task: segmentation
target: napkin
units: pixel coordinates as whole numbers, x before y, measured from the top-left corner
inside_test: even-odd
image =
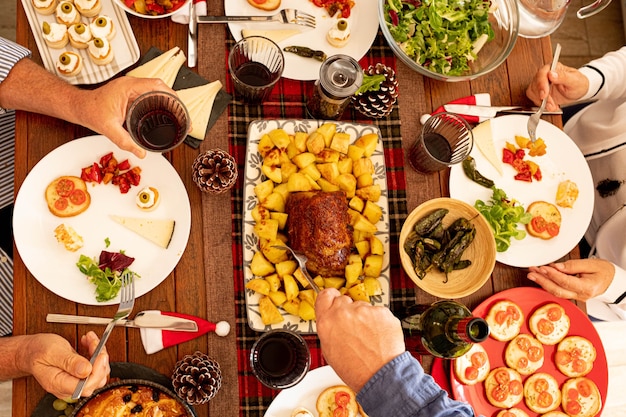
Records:
[[[446,104],[461,104],[474,105],[489,106],[491,105],[490,94],[488,93],[479,93],[477,94],[453,100]],[[464,115],[459,115],[462,117],[470,124],[477,124],[487,119],[483,117]],[[420,122],[424,125],[430,116],[438,113],[445,112],[444,106],[441,106],[436,109],[430,114],[425,114],[420,118]]]
[[[195,316],[173,312],[165,312],[154,310],[153,312],[159,313],[163,315],[193,320],[198,324],[198,332],[187,332],[164,330],[156,328],[141,328],[140,331],[142,343],[147,354],[152,354],[169,347],[191,340],[211,331],[215,332],[219,336],[227,336],[230,330],[230,326],[228,322],[224,321],[213,323]]]
[[[608,321],[606,322],[595,322],[593,323],[599,335],[606,354],[608,369],[608,390],[604,408],[602,415],[614,417],[621,416],[626,416],[626,398],[623,394],[623,389],[626,385],[626,341],[623,337],[615,336],[626,334],[626,321]]]
[[[176,23],[188,25],[189,21],[189,9],[186,7],[182,7],[178,12],[171,16],[171,20]],[[206,0],[193,0],[196,16],[203,16],[207,15],[207,4]]]

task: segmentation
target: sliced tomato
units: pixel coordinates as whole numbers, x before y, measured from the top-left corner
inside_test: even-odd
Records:
[[[556,307],[553,307],[549,309],[547,313],[548,319],[554,322],[559,320],[562,316],[562,312],[560,308]]]
[[[536,216],[531,219],[531,226],[537,233],[541,233],[545,231],[546,229],[546,224],[547,224],[544,218],[540,216]]]
[[[546,230],[551,237],[557,236],[559,234],[560,228],[558,224],[554,222],[548,222],[546,226]]]
[[[527,182],[532,182],[532,177],[530,171],[525,171],[527,172],[521,172],[515,175],[514,178],[515,180]]]
[[[535,390],[540,393],[548,390],[549,386],[549,385],[548,381],[544,378],[539,378],[535,380],[534,385]]]
[[[66,178],[63,178],[57,182],[56,187],[55,189],[58,195],[62,197],[67,197],[71,194],[74,189],[74,183],[73,181]]]
[[[343,407],[345,407],[350,401],[350,394],[344,391],[339,391],[335,393],[335,402],[338,406]]]
[[[81,179],[86,182],[91,182],[91,172],[92,166],[90,166],[81,169]]]
[[[509,313],[513,319],[513,320],[518,321],[520,318],[520,313],[518,309],[516,307],[512,306],[508,306],[507,309],[507,313]]]
[[[570,400],[577,401],[578,397],[579,394],[577,389],[573,388],[570,388],[567,393],[567,396]]]
[[[506,322],[508,315],[506,311],[505,310],[501,310],[497,312],[496,311],[495,319],[497,324],[502,325]]]
[[[577,382],[576,387],[581,396],[585,397],[589,397],[592,393],[593,390],[592,390],[591,386],[588,381],[584,380],[581,380]]]
[[[554,324],[550,321],[548,319],[542,318],[537,323],[538,330],[541,334],[546,335],[547,335],[551,334],[554,330]]]
[[[509,390],[511,394],[515,395],[519,395],[521,394],[523,390],[523,386],[521,382],[517,380],[513,380],[509,382],[508,387]]]
[[[478,368],[477,368],[474,366],[470,366],[466,368],[465,373],[465,378],[468,380],[472,381],[478,378],[479,372]]]
[[[524,158],[526,155],[524,150],[520,148],[521,149],[517,149],[515,153],[515,158],[520,160],[524,159]]]
[[[500,369],[495,373],[494,377],[497,383],[501,385],[507,384],[510,380],[510,376],[508,371],[504,369]]]
[[[86,200],[86,195],[84,191],[80,189],[76,189],[70,194],[69,198],[70,202],[74,205],[82,205]]]
[[[543,391],[542,393],[541,391],[537,397],[537,404],[543,408],[547,408],[553,403],[554,399],[552,395],[547,391]]]
[[[572,357],[570,353],[566,351],[557,351],[555,355],[555,362],[560,365],[565,365],[571,362],[572,361]]]
[[[478,368],[482,367],[486,362],[487,360],[487,355],[483,352],[476,352],[471,355],[471,361],[472,365]]]
[[[498,385],[493,388],[492,392],[492,396],[496,401],[501,402],[505,400],[508,396],[509,394],[508,385]]]
[[[502,162],[509,164],[512,164],[515,158],[515,156],[513,152],[506,148],[503,148],[503,153]]]
[[[517,365],[517,369],[523,369],[527,367],[528,365],[528,359],[525,357],[520,357],[518,360]]]
[[[523,351],[526,352],[530,348],[531,344],[530,340],[526,337],[518,337],[516,341],[517,346]]]
[[[576,401],[570,401],[565,405],[565,410],[568,415],[573,416],[578,415],[582,410],[582,406]]]
[[[349,414],[348,410],[344,407],[337,407],[333,412],[333,417],[348,417],[349,415]]]
[[[102,179],[102,173],[101,169],[98,164],[94,162],[92,166],[92,168],[90,172],[91,180],[92,181],[97,183],[101,183]]]
[[[587,367],[586,362],[582,359],[577,358],[573,360],[572,364],[572,368],[575,372],[580,374],[585,372],[585,371]]]
[[[533,178],[538,181],[541,181],[542,177],[541,169],[538,166],[537,168],[534,174],[533,173]]]
[[[68,199],[64,197],[61,197],[54,202],[54,206],[56,210],[62,211],[66,209],[68,205]]]
[[[531,346],[528,350],[528,359],[534,362],[537,362],[542,359],[543,355],[542,349],[536,346]]]
[[[109,152],[101,157],[99,162],[101,167],[107,167],[109,164],[109,160],[110,162],[113,158],[113,152]]]
[[[117,167],[119,170],[124,171],[130,169],[131,167],[129,162],[128,159],[126,159],[118,164]]]

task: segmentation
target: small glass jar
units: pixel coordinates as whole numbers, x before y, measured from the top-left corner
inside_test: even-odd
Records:
[[[331,120],[335,120],[339,119],[350,102],[350,97],[353,96],[360,87],[363,79],[363,70],[355,59],[346,55],[339,54],[330,57],[324,61],[320,68],[320,75],[307,99],[306,103],[307,111],[313,118]]]

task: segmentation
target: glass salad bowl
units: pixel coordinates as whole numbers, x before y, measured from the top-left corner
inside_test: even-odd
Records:
[[[423,75],[439,80],[449,82],[468,81],[488,73],[504,62],[511,52],[517,40],[519,25],[519,14],[516,0],[455,0],[451,1],[433,0],[378,0],[378,10],[381,29],[388,43],[398,58],[412,69]]]

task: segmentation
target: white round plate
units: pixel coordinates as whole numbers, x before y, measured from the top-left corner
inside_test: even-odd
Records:
[[[569,253],[581,240],[590,222],[594,203],[594,187],[591,173],[582,153],[573,141],[561,129],[542,119],[537,128],[537,137],[543,139],[547,146],[547,153],[540,157],[525,157],[539,164],[543,177],[541,181],[526,182],[514,180],[515,171],[512,166],[503,163],[503,175],[499,174],[475,145],[470,155],[475,158],[477,171],[495,182],[495,186],[505,191],[508,198],[517,200],[526,208],[534,201],[543,200],[554,204],[558,185],[561,181],[570,180],[576,183],[579,189],[579,195],[572,209],[559,207],[562,218],[560,233],[552,239],[544,240],[527,235],[523,240],[512,239],[511,245],[507,251],[497,253],[496,261],[515,267],[525,267],[543,265],[557,260]],[[527,128],[528,115],[508,115],[491,119],[491,126],[495,149],[500,157],[506,142],[515,143],[515,135],[528,137]],[[450,196],[474,205],[477,199],[488,202],[492,194],[491,190],[472,182],[464,173],[460,163],[451,167],[450,178]]]
[[[304,407],[317,416],[316,403],[319,394],[326,388],[336,385],[346,385],[330,366],[324,366],[309,371],[303,380],[295,386],[281,391],[272,402],[263,417],[277,417],[290,416],[294,409],[300,407]]]
[[[287,46],[303,46],[316,50],[323,50],[328,56],[343,54],[350,56],[357,60],[361,59],[370,48],[377,34],[379,24],[376,0],[357,0],[348,19],[351,34],[349,42],[342,48],[333,47],[326,41],[326,34],[339,18],[330,17],[324,8],[317,7],[309,0],[282,0],[280,8],[273,11],[264,11],[249,5],[247,1],[241,0],[224,0],[225,14],[229,16],[253,16],[274,15],[282,9],[292,8],[316,16],[316,25],[315,29],[293,24],[286,24],[275,22],[261,23],[253,22],[229,23],[229,30],[237,42],[242,38],[241,29],[273,30],[278,29],[299,29],[301,33],[290,37],[278,43],[281,49]],[[288,52],[284,52],[285,60],[284,78],[307,81],[318,79],[321,62],[311,58],[304,58]]]
[[[187,245],[191,222],[191,214],[188,196],[184,185],[175,169],[161,154],[149,152],[144,159],[140,159],[128,152],[120,150],[104,136],[91,136],[74,140],[55,149],[39,161],[29,173],[21,186],[15,202],[13,222],[15,242],[20,255],[27,268],[40,283],[54,293],[73,302],[91,305],[119,304],[119,296],[107,302],[99,303],[95,297],[95,287],[79,270],[76,264],[81,254],[97,259],[102,250],[114,252],[122,251],[135,259],[129,268],[141,276],[136,281],[135,293],[137,297],[147,293],[163,281],[177,265]],[[62,218],[54,216],[48,209],[44,196],[47,185],[57,177],[65,175],[80,176],[82,168],[91,165],[111,151],[119,162],[128,159],[132,167],[138,166],[142,169],[140,185],[132,188],[127,194],[122,194],[117,186],[110,184],[88,184],[88,190],[91,196],[91,204],[86,211],[74,217]],[[165,249],[147,240],[113,221],[109,215],[175,220],[175,229],[169,247]],[[71,226],[84,239],[84,246],[76,252],[67,251],[55,238],[54,229],[62,223]],[[141,211],[135,204],[136,193],[145,186],[157,187],[162,199],[158,207],[152,212]],[[106,247],[107,239],[111,244]]]

